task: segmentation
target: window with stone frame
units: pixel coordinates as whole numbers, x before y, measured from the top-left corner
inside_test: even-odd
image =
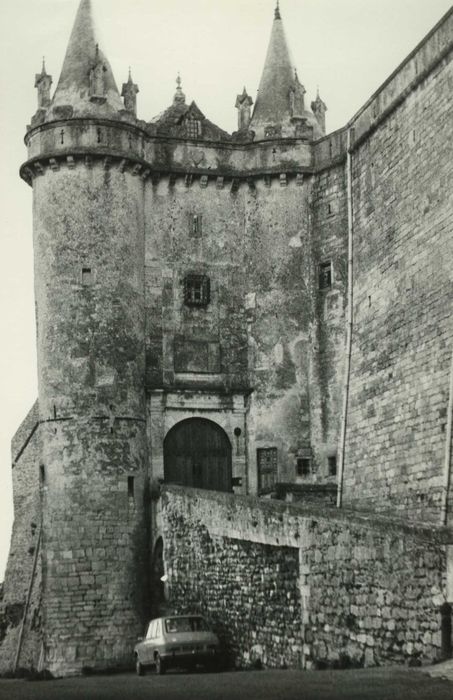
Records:
[[[311,459],[306,457],[298,457],[296,465],[296,475],[300,477],[309,475],[311,471]]]
[[[322,262],[319,266],[319,290],[327,290],[331,288],[333,279],[332,270],[332,263],[329,259],[329,261]]]
[[[184,280],[184,301],[187,306],[198,307],[203,307],[208,305],[210,301],[210,279],[206,275],[194,274],[188,274]]]
[[[88,287],[92,286],[94,281],[94,277],[92,268],[87,267],[83,267],[81,273],[81,282],[83,287]]]
[[[257,449],[258,484],[258,494],[263,495],[271,493],[274,489],[277,481],[278,469],[278,452],[276,447],[269,448],[261,448]]]

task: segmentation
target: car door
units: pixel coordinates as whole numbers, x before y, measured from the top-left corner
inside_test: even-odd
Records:
[[[154,659],[154,649],[156,633],[157,620],[152,620],[149,626],[146,637],[144,641],[143,650],[144,654],[143,663],[147,665],[152,664]]]
[[[162,620],[158,620],[157,622],[156,631],[156,637],[154,641],[154,650],[158,651],[161,655],[163,650],[164,645],[164,641],[162,631]]]

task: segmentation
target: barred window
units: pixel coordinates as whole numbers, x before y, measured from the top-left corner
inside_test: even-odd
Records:
[[[198,138],[202,134],[201,122],[193,117],[189,116],[185,121],[186,135],[189,138]]]
[[[184,300],[186,305],[191,306],[198,306],[200,307],[209,305],[210,299],[210,279],[205,275],[196,275],[192,274],[186,276],[184,282]]]
[[[202,214],[189,214],[189,235],[194,238],[200,238],[202,235]]]
[[[274,447],[270,448],[263,448],[257,449],[258,481],[258,491],[259,495],[267,494],[273,491],[277,481],[278,463],[278,455],[277,448]]]

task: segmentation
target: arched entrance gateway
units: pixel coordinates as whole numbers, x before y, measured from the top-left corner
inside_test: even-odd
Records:
[[[228,492],[232,491],[232,455],[231,444],[224,430],[215,423],[206,419],[194,418],[182,421],[174,426],[168,433],[164,441],[164,476],[165,482],[198,488]]]

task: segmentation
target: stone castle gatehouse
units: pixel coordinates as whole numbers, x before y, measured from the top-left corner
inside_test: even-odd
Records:
[[[186,99],[179,77],[171,106],[149,122],[137,117],[137,86],[130,75],[119,93],[110,65],[95,39],[90,0],[81,0],[56,91],[44,65],[36,80],[39,107],[25,133],[28,156],[20,172],[33,194],[39,398],[13,439],[14,529],[0,612],[1,671],[20,666],[46,668],[58,675],[130,664],[132,648],[158,598],[160,572],[167,571],[167,604],[205,608],[237,659],[246,663],[258,655],[270,665],[308,666],[318,660],[366,663],[431,659],[450,652],[453,557],[451,466],[453,391],[453,274],[451,113],[453,12],[449,12],[341,130],[326,134],[326,105],[318,94],[311,103],[290,58],[280,9],[277,5],[256,104],[245,90],[237,96],[238,130],[230,135],[211,122],[196,103]],[[235,627],[231,609],[252,621],[244,633]],[[194,577],[202,561],[211,587],[198,586]],[[417,572],[407,588],[408,572]]]

